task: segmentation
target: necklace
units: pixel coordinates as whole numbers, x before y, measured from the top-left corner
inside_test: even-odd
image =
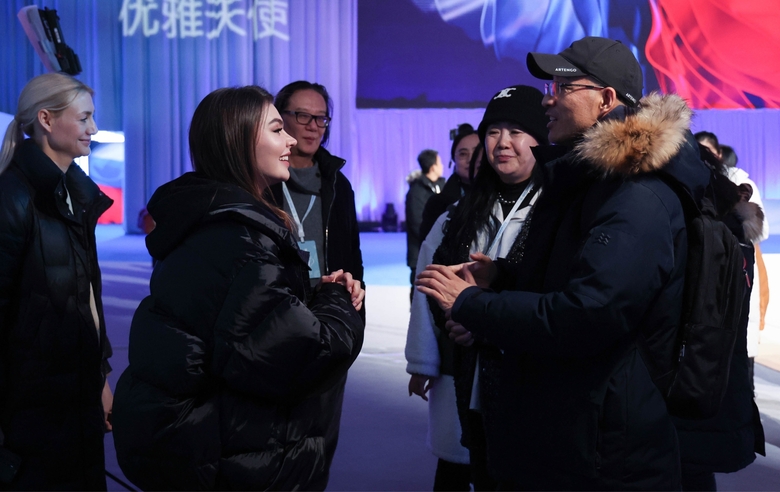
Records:
[[[516,198],[514,199],[508,199],[503,197],[500,191],[496,193],[498,194],[497,198],[500,204],[512,205],[516,202]]]

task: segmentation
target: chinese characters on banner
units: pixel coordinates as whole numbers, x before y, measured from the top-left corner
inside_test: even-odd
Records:
[[[123,37],[130,37],[139,32],[145,37],[163,34],[168,38],[196,38],[205,36],[208,40],[217,38],[226,30],[243,37],[247,36],[246,24],[251,24],[251,34],[254,40],[271,37],[289,41],[288,20],[288,2],[284,0],[123,0],[119,18],[122,23]]]

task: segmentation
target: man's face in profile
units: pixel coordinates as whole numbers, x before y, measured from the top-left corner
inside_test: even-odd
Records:
[[[543,98],[542,105],[547,108],[546,115],[551,119],[547,125],[548,131],[548,137],[551,143],[562,144],[570,142],[596,123],[600,114],[599,109],[603,87],[586,77],[560,77],[556,76],[549,85],[548,93]]]

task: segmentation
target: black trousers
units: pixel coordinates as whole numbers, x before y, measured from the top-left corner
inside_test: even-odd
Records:
[[[470,491],[471,473],[471,469],[470,465],[450,462],[439,458],[437,466],[433,488],[433,492],[444,491]]]
[[[469,446],[471,467],[472,481],[475,491],[493,491],[497,490],[498,484],[490,475],[488,470],[486,437],[482,417],[480,413],[473,411],[469,411],[469,421],[470,439]]]

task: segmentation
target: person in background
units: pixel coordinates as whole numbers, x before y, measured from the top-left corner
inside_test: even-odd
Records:
[[[706,131],[700,131],[696,133],[695,132],[694,136],[699,144],[703,146],[710,151],[713,155],[718,161],[722,161],[722,152],[720,144],[718,138],[714,133]]]
[[[752,285],[750,297],[750,315],[748,319],[747,334],[747,346],[749,377],[753,388],[754,361],[758,353],[760,333],[763,328],[766,311],[769,300],[768,278],[760,247],[760,243],[769,237],[769,221],[764,217],[761,234],[753,240],[755,263],[752,274],[754,281]],[[698,142],[713,154],[724,170],[730,180],[737,185],[748,185],[752,191],[749,201],[758,205],[763,213],[765,210],[758,187],[745,170],[737,168],[738,158],[733,148],[727,145],[720,145],[718,137],[713,132],[701,131],[694,134]]]
[[[363,263],[353,189],[348,179],[341,171],[346,164],[345,160],[330,153],[326,148],[330,135],[333,112],[333,101],[324,85],[301,80],[285,85],[275,96],[274,105],[281,115],[285,129],[297,142],[292,148],[290,158],[290,180],[273,185],[270,189],[273,199],[294,221],[296,239],[301,249],[309,253],[310,276],[312,285],[316,285],[324,273],[339,270],[350,272],[365,290]],[[325,445],[329,465],[337,448],[342,405],[347,374],[331,391],[322,395],[322,406],[336,409],[332,414],[333,420],[327,427],[328,432]],[[365,302],[359,313],[365,322]]]
[[[7,128],[0,156],[0,335],[2,339],[0,366],[0,428],[4,449],[22,458],[14,480],[3,486],[13,490],[105,490],[103,434],[111,429],[112,395],[107,380],[111,347],[107,337],[101,296],[102,288],[95,238],[96,221],[113,203],[73,160],[90,154],[90,139],[97,131],[92,89],[76,79],[60,73],[48,73],[31,79],[22,91],[14,118]]]
[[[439,154],[435,150],[427,149],[420,152],[417,158],[420,170],[416,170],[409,174],[406,179],[409,184],[409,188],[405,201],[407,248],[407,264],[411,270],[410,281],[412,285],[410,293],[410,302],[414,293],[414,283],[417,261],[421,245],[424,238],[421,234],[421,225],[423,217],[423,212],[428,201],[431,197],[440,194],[445,184],[443,177],[443,166]]]
[[[488,104],[478,130],[479,141],[484,141],[482,164],[473,184],[457,204],[439,217],[421,247],[417,268],[423,270],[431,263],[450,265],[467,261],[469,252],[481,252],[493,258],[509,256],[513,245],[523,229],[530,211],[539,195],[540,185],[531,148],[546,142],[546,118],[541,103],[543,94],[537,89],[521,85],[507,88],[497,93]],[[489,358],[488,364],[500,356],[487,343],[468,349],[455,347],[446,330],[444,313],[420,291],[416,291],[413,298],[405,352],[410,379],[408,392],[429,401],[429,422],[428,445],[439,459],[433,490],[469,490],[469,482],[473,482],[475,490],[494,490],[496,484],[488,475],[482,415],[482,406],[478,398],[471,399],[466,396],[475,384],[485,390],[485,399],[493,399],[492,388],[479,386],[476,352],[479,348],[482,364]]]
[[[271,188],[273,199],[293,220],[297,228],[298,242],[302,249],[310,252],[310,275],[314,286],[323,273],[340,269],[350,272],[356,280],[363,281],[363,266],[353,190],[349,181],[341,171],[347,161],[333,155],[325,148],[329,139],[334,105],[324,85],[304,81],[296,81],[285,86],[277,93],[274,103],[284,122],[285,130],[297,141],[290,156],[290,181],[275,184]]]
[[[751,315],[748,320],[747,337],[747,344],[749,371],[749,376],[752,388],[754,388],[754,362],[759,350],[760,334],[765,324],[765,317],[769,299],[768,275],[759,243],[769,238],[769,220],[764,217],[762,230],[760,236],[754,239],[753,243],[755,255],[754,278],[750,299],[750,311]],[[753,189],[749,201],[759,206],[764,213],[766,213],[758,187],[745,170],[738,167],[738,158],[736,153],[730,145],[720,145],[721,158],[731,181],[738,185],[747,184]]]
[[[418,288],[434,298],[451,319],[447,326],[458,344],[491,343],[502,352],[502,363],[484,383],[492,383],[498,397],[494,403],[483,402],[489,466],[501,490],[677,490],[680,486],[680,463],[676,432],[663,398],[661,377],[671,368],[681,312],[687,250],[684,213],[676,192],[660,177],[675,181],[699,201],[711,175],[700,159],[698,146],[689,129],[692,112],[679,96],[652,94],[642,98],[642,70],[630,49],[616,40],[586,36],[558,54],[528,53],[527,66],[532,75],[546,81],[544,102],[550,146],[533,149],[543,173],[543,191],[527,221],[515,261],[493,262],[482,255],[473,255],[474,262],[451,267],[432,265],[419,275]],[[666,342],[657,350],[646,350],[645,340]]]
[[[325,490],[330,463],[326,445],[339,403],[321,398],[341,382],[362,346],[364,323],[359,314],[364,294],[359,281],[340,269],[326,276],[312,293],[306,254],[298,248],[293,221],[267,199],[268,186],[289,179],[289,157],[296,140],[289,135],[269,93],[258,86],[218,89],[205,97],[194,112],[189,134],[193,171],[162,186],[153,195],[147,207],[157,225],[147,238],[148,250],[157,261],[150,284],[150,293],[137,308],[130,330],[129,365],[117,384],[115,411],[115,443],[118,461],[126,476],[144,490]]]
[[[697,420],[673,418],[677,430],[681,457],[682,491],[716,491],[717,487],[714,473],[730,473],[743,469],[754,461],[757,453],[765,455],[764,431],[754,399],[748,354],[748,327],[751,293],[754,277],[754,262],[753,245],[762,232],[763,212],[757,204],[749,201],[753,188],[748,184],[737,185],[729,179],[720,145],[715,148],[720,155],[716,155],[703,141],[717,139],[711,132],[704,139],[697,133],[701,148],[702,159],[714,169],[713,194],[717,213],[739,241],[745,261],[748,280],[738,326],[734,327],[737,332],[730,362],[728,384],[717,414],[713,418]]]
[[[470,187],[473,176],[470,176],[471,169],[470,164],[473,156],[480,144],[479,138],[477,133],[470,124],[463,123],[455,130],[451,150],[451,156],[450,165],[455,162],[455,170],[444,186],[441,193],[431,196],[424,207],[420,228],[419,236],[423,241],[427,236],[436,220],[446,211],[449,206],[462,198]]]

